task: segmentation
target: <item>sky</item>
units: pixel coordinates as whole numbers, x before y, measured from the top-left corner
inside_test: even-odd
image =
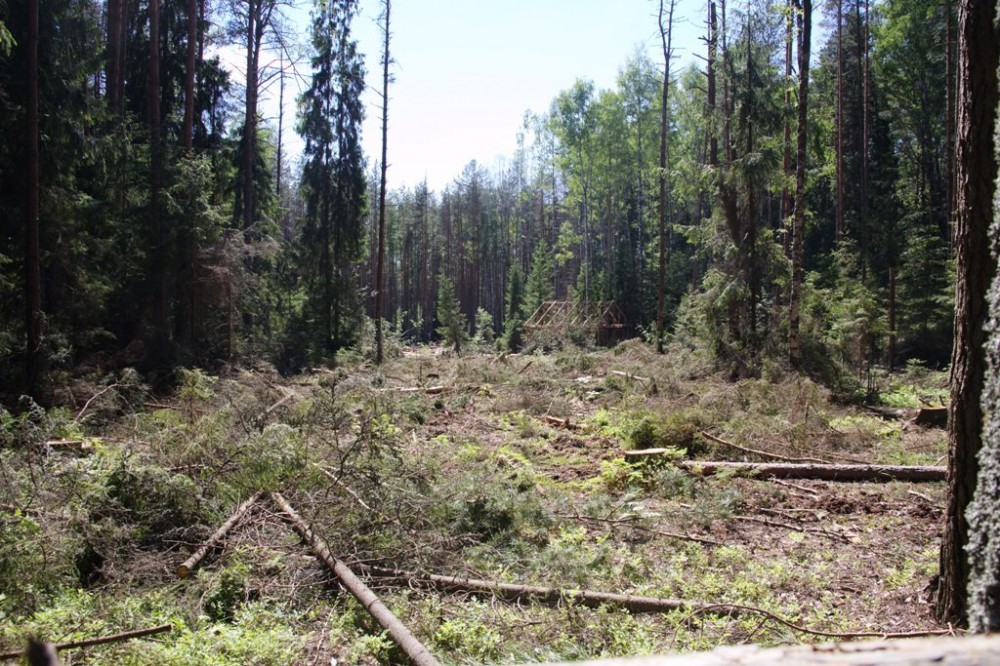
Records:
[[[388,188],[412,187],[426,178],[430,189],[441,192],[472,159],[491,169],[501,157],[513,155],[526,111],[546,112],[555,96],[579,79],[591,79],[598,90],[614,88],[620,68],[640,49],[656,63],[663,62],[657,22],[658,0],[393,0],[390,50],[393,61],[389,103]],[[365,59],[369,89],[365,99],[367,115],[363,130],[364,149],[372,163],[381,155],[381,30],[377,22],[382,10],[382,0],[363,0],[352,28]],[[675,16],[675,72],[702,52],[704,0],[678,0]],[[302,139],[290,137],[295,103],[286,99],[286,145],[291,155],[301,152]],[[301,29],[301,43],[308,43],[308,23],[304,9],[292,16]],[[277,102],[264,102],[265,115],[276,117]],[[308,60],[298,64],[298,74],[309,76]]]

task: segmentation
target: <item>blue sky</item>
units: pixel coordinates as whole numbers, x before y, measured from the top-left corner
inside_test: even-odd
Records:
[[[499,157],[513,154],[525,111],[545,112],[556,95],[580,78],[593,80],[598,89],[614,87],[619,68],[640,48],[657,63],[662,58],[657,23],[658,0],[394,0],[392,11],[393,82],[390,89],[389,188],[415,185],[426,177],[432,190],[441,191],[473,159],[490,169]],[[693,60],[693,51],[702,52],[704,0],[679,0],[675,15],[675,70]],[[363,0],[353,30],[366,59],[370,88],[381,89],[381,33],[376,21],[381,11],[381,0]],[[364,135],[365,152],[373,159],[380,154],[380,96],[369,90]],[[292,106],[286,106],[286,130],[290,139]],[[302,150],[298,138],[286,142],[291,152]],[[300,64],[298,72],[308,75],[308,63]],[[302,22],[302,43],[306,42],[307,25]]]

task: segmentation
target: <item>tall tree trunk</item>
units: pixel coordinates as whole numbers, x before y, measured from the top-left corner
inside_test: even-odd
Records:
[[[122,101],[123,62],[124,8],[125,0],[107,0],[107,40],[106,93],[110,106],[115,109],[119,109]]]
[[[151,263],[150,289],[151,317],[153,347],[151,351],[155,363],[162,368],[168,357],[167,343],[169,339],[167,323],[166,289],[167,255],[166,238],[161,209],[161,195],[163,175],[163,151],[161,135],[160,99],[159,0],[149,0],[149,60],[147,76],[147,107],[150,148],[150,199],[149,222],[153,247]]]
[[[707,77],[707,100],[709,145],[708,162],[713,168],[718,166],[718,138],[716,112],[717,106],[717,86],[716,65],[718,45],[718,24],[715,0],[710,0],[709,3]]]
[[[998,32],[995,24],[996,0],[961,0],[959,12],[958,113],[956,166],[958,188],[956,194],[956,243],[957,257],[955,331],[950,374],[948,503],[940,559],[940,578],[935,610],[939,621],[956,623],[965,621],[970,568],[965,548],[970,539],[966,511],[976,488],[983,419],[980,397],[984,383],[986,335],[984,329],[987,312],[986,293],[996,269],[996,261],[991,255],[988,231],[990,226],[997,165],[992,143],[997,107]]]
[[[39,196],[39,70],[38,56],[39,36],[39,0],[30,0],[27,4],[27,38],[25,46],[27,59],[27,174],[27,190],[25,230],[25,325],[26,329],[25,382],[26,395],[37,396],[41,371],[42,310],[41,297]]]
[[[843,0],[837,0],[837,17],[836,21],[837,41],[837,81],[835,121],[836,126],[835,137],[835,170],[836,174],[835,193],[835,240],[838,244],[843,238],[845,233],[844,222],[844,102],[844,88],[843,65],[844,58],[843,47]]]
[[[384,357],[383,325],[385,302],[385,275],[386,214],[387,150],[388,121],[390,49],[390,24],[391,0],[384,0],[384,23],[383,68],[381,157],[378,222],[378,242],[375,287],[376,364],[381,365]]]
[[[789,359],[792,365],[798,367],[801,361],[800,346],[800,316],[801,294],[804,279],[803,262],[806,168],[808,129],[807,125],[808,113],[809,72],[812,9],[811,0],[801,0],[801,12],[798,50],[799,70],[799,92],[797,121],[796,192],[792,237],[792,275],[790,305]]]
[[[184,112],[182,130],[182,147],[189,152],[193,145],[193,126],[195,102],[195,77],[197,65],[198,39],[198,0],[187,0],[187,29],[186,62],[184,82]]]
[[[955,214],[955,93],[954,54],[955,47],[953,6],[952,1],[948,0],[945,4],[946,23],[945,46],[945,93],[946,97],[945,126],[945,148],[944,155],[946,175],[946,190],[948,221],[950,229],[949,240],[952,251],[954,251],[955,239],[955,230],[954,226]]]
[[[860,156],[861,179],[860,212],[860,225],[861,272],[860,276],[862,281],[867,280],[867,272],[870,264],[871,232],[869,221],[869,158],[868,135],[869,114],[868,101],[868,76],[869,72],[868,61],[868,23],[867,0],[864,1],[865,15],[862,21],[862,2],[859,0],[855,7],[855,18],[858,32],[857,51],[858,79],[862,126]]]
[[[783,172],[784,178],[782,192],[780,218],[780,228],[786,232],[783,236],[783,245],[786,256],[791,256],[791,238],[794,234],[794,229],[790,235],[786,226],[792,213],[792,198],[790,182],[793,177],[791,146],[791,137],[792,75],[793,69],[792,65],[795,11],[795,0],[788,0],[787,8],[785,46],[785,116],[783,132]]]
[[[661,102],[660,130],[659,186],[658,227],[658,250],[659,254],[657,300],[657,351],[662,354],[664,350],[667,240],[668,177],[667,172],[669,164],[668,117],[669,87],[671,67],[673,14],[676,0],[670,0],[668,12],[664,23],[664,0],[660,0],[658,17],[664,63]]]
[[[247,0],[247,30],[245,118],[243,131],[242,178],[242,222],[245,242],[250,242],[252,229],[256,215],[254,179],[254,169],[256,146],[256,121],[259,79],[258,74],[259,53],[262,36],[261,0]]]

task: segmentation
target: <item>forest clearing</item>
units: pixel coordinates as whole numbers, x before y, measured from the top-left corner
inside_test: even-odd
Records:
[[[874,479],[870,482],[764,479],[724,472],[700,477],[696,461],[787,461],[922,466],[943,465],[946,431],[914,424],[906,416],[947,397],[945,375],[915,368],[882,384],[881,402],[904,412],[899,420],[834,400],[827,389],[793,373],[731,383],[695,353],[677,347],[664,357],[637,340],[604,351],[571,347],[547,354],[451,354],[438,347],[399,348],[380,370],[362,361],[288,380],[266,370],[234,372],[222,379],[188,370],[175,394],[155,399],[126,375],[108,386],[74,384],[62,409],[4,418],[1,499],[7,513],[2,551],[5,614],[0,632],[0,652],[18,649],[29,634],[59,643],[170,623],[170,632],[64,654],[65,663],[328,664],[386,664],[402,658],[397,648],[294,531],[266,493],[278,490],[339,559],[351,567],[424,645],[444,663],[547,661],[702,650],[721,644],[783,644],[855,637],[949,632],[934,621],[928,601],[937,567],[945,484]],[[372,572],[380,568],[499,583],[683,601],[676,608],[624,608],[613,600],[497,593]],[[263,492],[205,558],[180,578],[176,570],[246,499]],[[627,450],[661,448],[664,454],[628,463]],[[13,438],[31,446],[8,447]]]
[[[697,664],[765,663],[831,654],[838,663],[987,664],[1000,647],[1000,196],[1000,19],[995,0],[631,0],[588,2],[435,3],[376,0],[0,0],[0,659],[62,664],[314,664],[378,666],[572,661],[713,650]],[[497,128],[507,126],[508,153],[495,153]]]

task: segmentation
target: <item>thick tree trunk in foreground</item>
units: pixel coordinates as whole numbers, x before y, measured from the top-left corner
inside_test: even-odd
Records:
[[[991,254],[988,235],[992,214],[994,188],[997,166],[992,142],[997,103],[998,36],[994,21],[996,14],[996,0],[962,0],[959,15],[959,79],[956,172],[956,242],[957,262],[954,343],[951,362],[949,422],[948,501],[940,558],[940,577],[935,612],[941,622],[963,623],[966,619],[970,567],[965,548],[970,539],[966,512],[976,488],[983,418],[980,400],[984,382],[985,352],[986,295],[997,266]]]
[[[986,420],[984,425],[982,447],[979,453],[979,470],[977,486],[972,503],[966,514],[969,524],[969,540],[966,550],[970,558],[970,577],[968,589],[968,612],[970,629],[977,632],[1000,632],[1000,275],[996,275],[988,299],[989,306],[988,341],[985,348],[987,366],[981,404]],[[996,200],[992,228],[992,247],[1000,252],[1000,200]],[[1000,166],[1000,132],[995,137],[995,161]]]

